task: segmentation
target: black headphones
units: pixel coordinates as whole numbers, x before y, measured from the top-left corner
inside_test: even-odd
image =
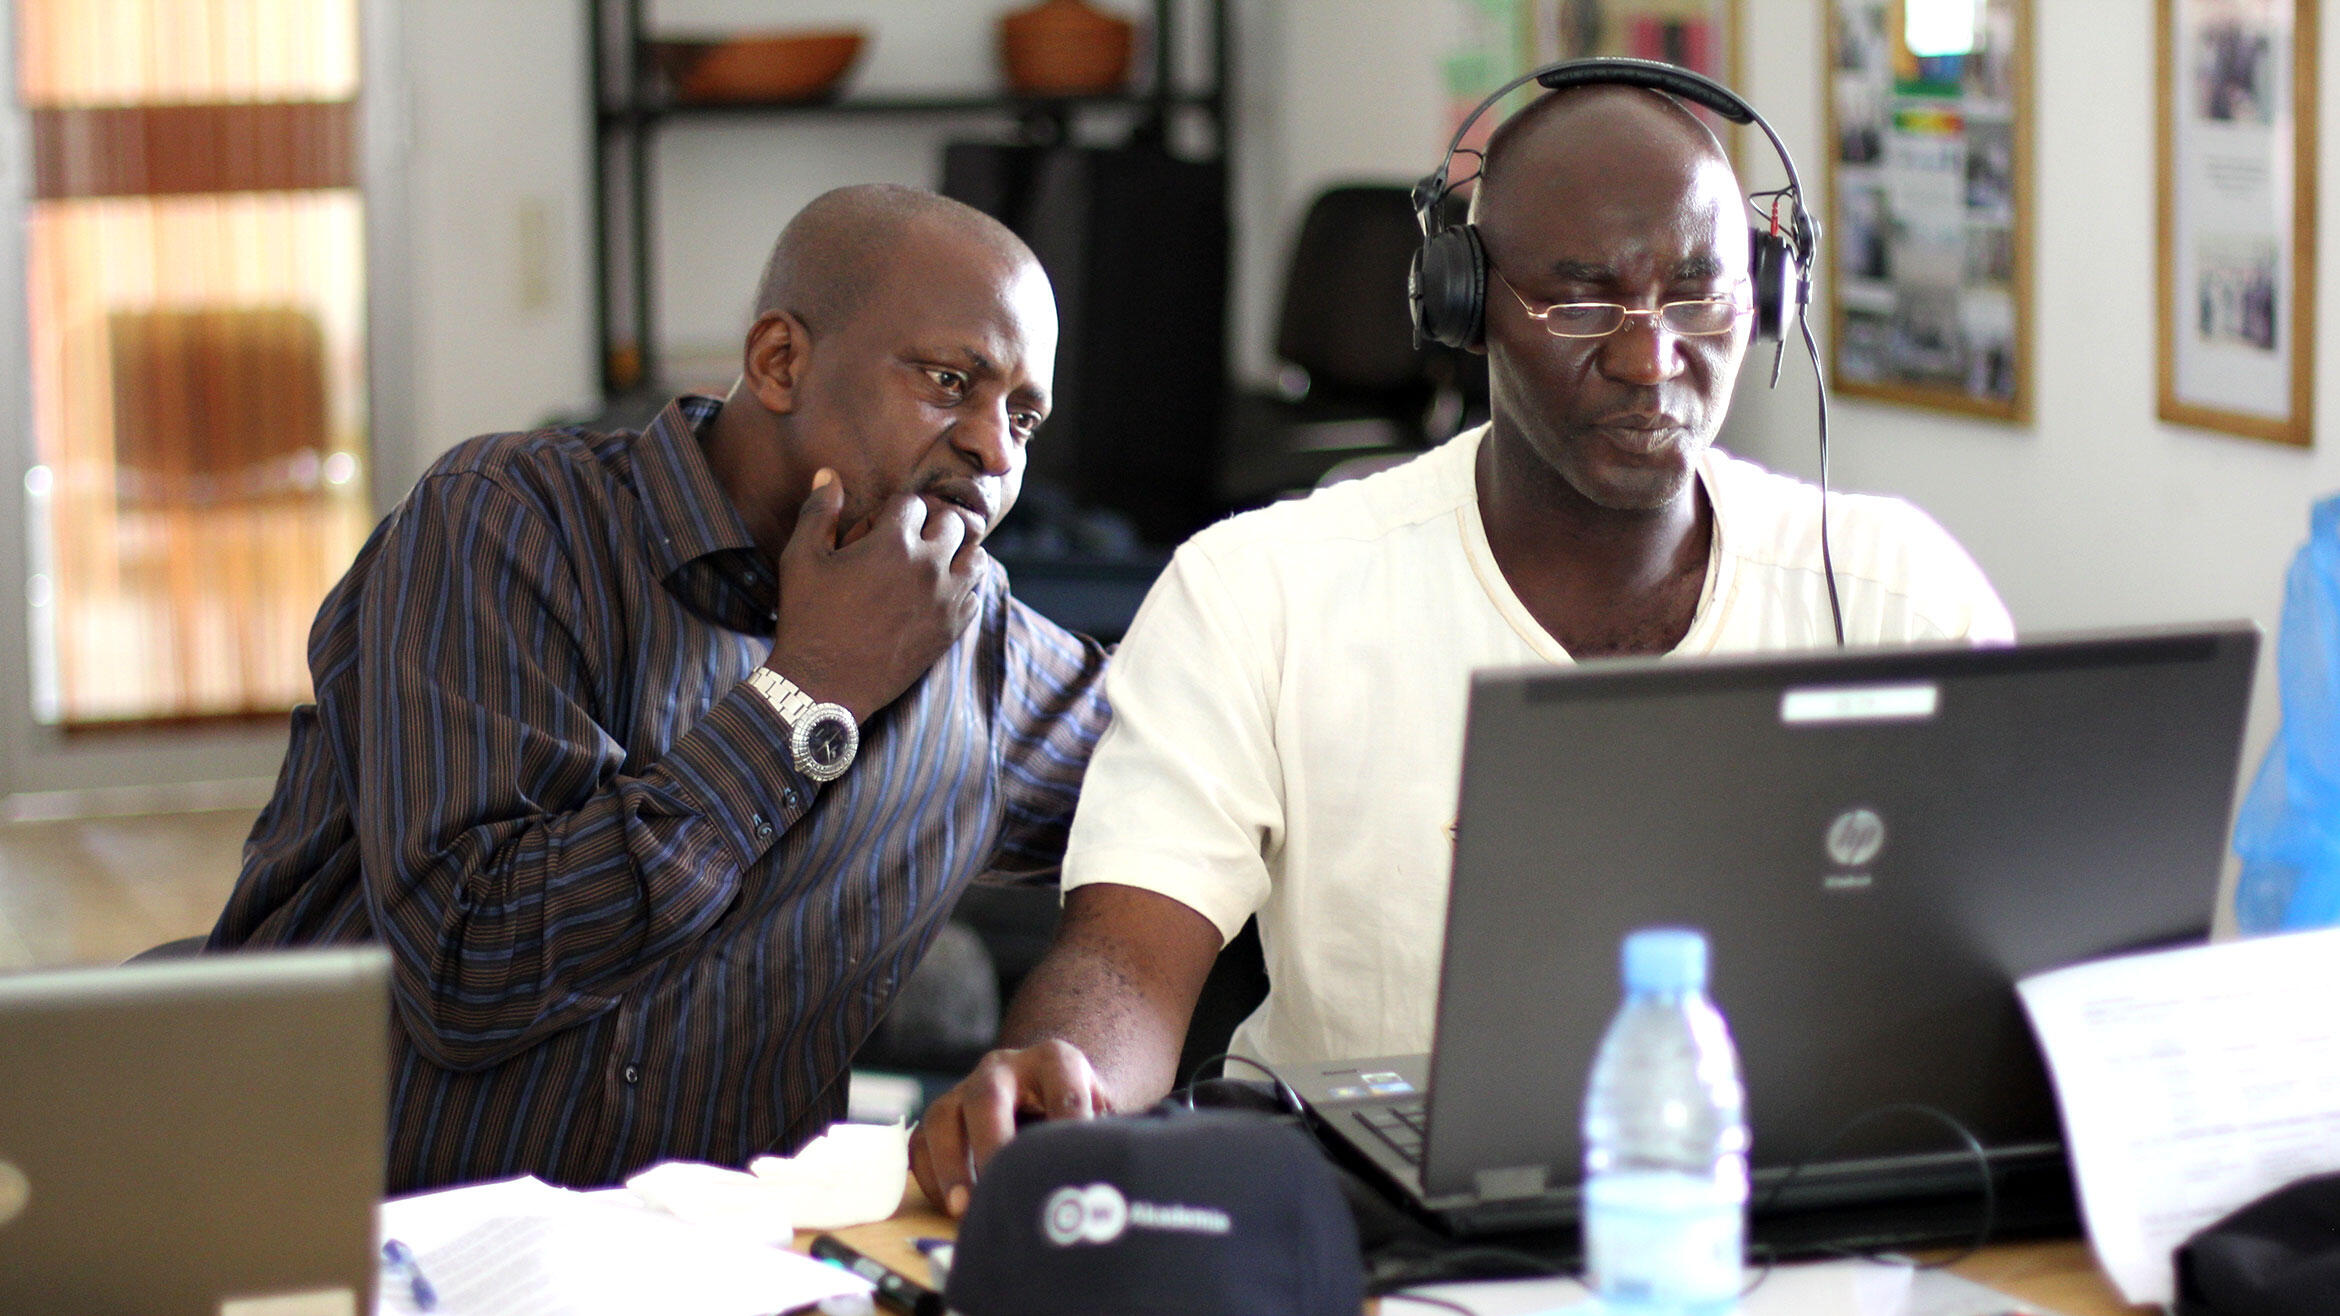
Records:
[[[1642,59],[1596,57],[1549,64],[1512,79],[1482,101],[1459,125],[1437,170],[1414,185],[1412,200],[1424,237],[1411,265],[1408,287],[1417,347],[1429,341],[1457,348],[1477,347],[1483,339],[1488,263],[1476,225],[1445,226],[1439,213],[1454,187],[1448,174],[1464,136],[1479,117],[1509,93],[1533,80],[1551,91],[1592,84],[1622,84],[1662,91],[1707,108],[1729,122],[1756,125],[1770,141],[1787,172],[1787,186],[1775,193],[1771,221],[1751,226],[1751,267],[1758,339],[1781,344],[1808,304],[1818,241],[1817,228],[1803,206],[1796,165],[1778,135],[1744,98],[1711,78],[1674,65]],[[1776,352],[1772,380],[1777,381],[1780,364]]]

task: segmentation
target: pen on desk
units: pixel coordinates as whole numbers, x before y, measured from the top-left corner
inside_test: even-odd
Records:
[[[869,1281],[874,1285],[877,1298],[888,1308],[914,1316],[945,1316],[945,1308],[940,1294],[861,1252],[831,1235],[824,1233],[815,1238],[808,1249],[811,1256],[837,1265]]]
[[[918,1237],[911,1240],[912,1245],[927,1261],[932,1276],[931,1285],[939,1289],[945,1285],[955,1249],[954,1239],[939,1237]]]
[[[418,1311],[428,1312],[435,1310],[437,1303],[436,1292],[424,1275],[412,1250],[398,1239],[386,1239],[380,1251],[387,1266],[406,1275],[413,1303]]]

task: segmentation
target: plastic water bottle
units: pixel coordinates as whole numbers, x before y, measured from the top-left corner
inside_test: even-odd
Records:
[[[1582,1214],[1586,1283],[1610,1311],[1641,1316],[1708,1316],[1735,1311],[1742,1283],[1748,1178],[1744,1093],[1734,1048],[1723,1018],[1705,994],[1708,944],[1697,930],[1659,928],[1634,931],[1623,943],[1624,1002],[1608,1028],[1593,1062],[1584,1109],[1585,1181]]]

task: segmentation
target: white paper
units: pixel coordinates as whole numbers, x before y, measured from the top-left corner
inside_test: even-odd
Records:
[[[886,1219],[898,1209],[908,1182],[908,1128],[902,1125],[836,1123],[792,1157],[763,1156],[749,1163],[754,1176],[785,1191],[790,1216],[799,1230],[829,1230]]]
[[[2173,1253],[2187,1237],[2235,1209],[2297,1178],[2340,1168],[2340,954],[2340,928],[2120,958],[2037,975],[2018,984],[2054,1079],[2089,1233],[2101,1264],[2131,1304],[2173,1301]]]
[[[553,1187],[530,1175],[514,1179],[469,1185],[384,1201],[377,1216],[382,1239],[398,1239],[417,1253],[432,1249],[489,1219],[500,1216],[539,1214],[565,1209],[582,1199],[580,1194]]]
[[[627,1189],[646,1204],[695,1225],[733,1235],[745,1241],[787,1248],[796,1232],[786,1195],[752,1174],[702,1163],[674,1161],[661,1163],[626,1180]]]
[[[438,1294],[440,1316],[617,1316],[653,1311],[669,1316],[760,1316],[870,1289],[860,1277],[790,1251],[743,1241],[729,1232],[699,1227],[649,1207],[629,1192],[575,1193],[524,1178],[386,1202],[381,1211],[382,1236],[398,1238],[416,1252],[420,1268]],[[405,1275],[383,1269],[377,1311],[402,1314],[416,1311]]]

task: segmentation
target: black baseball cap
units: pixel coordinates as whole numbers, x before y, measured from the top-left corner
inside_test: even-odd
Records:
[[[1026,1128],[983,1169],[960,1227],[945,1294],[949,1307],[964,1316],[1356,1316],[1363,1303],[1363,1268],[1355,1226],[1332,1171],[1308,1136],[1277,1118],[1244,1112],[1176,1110],[1138,1116],[1044,1123]]]

